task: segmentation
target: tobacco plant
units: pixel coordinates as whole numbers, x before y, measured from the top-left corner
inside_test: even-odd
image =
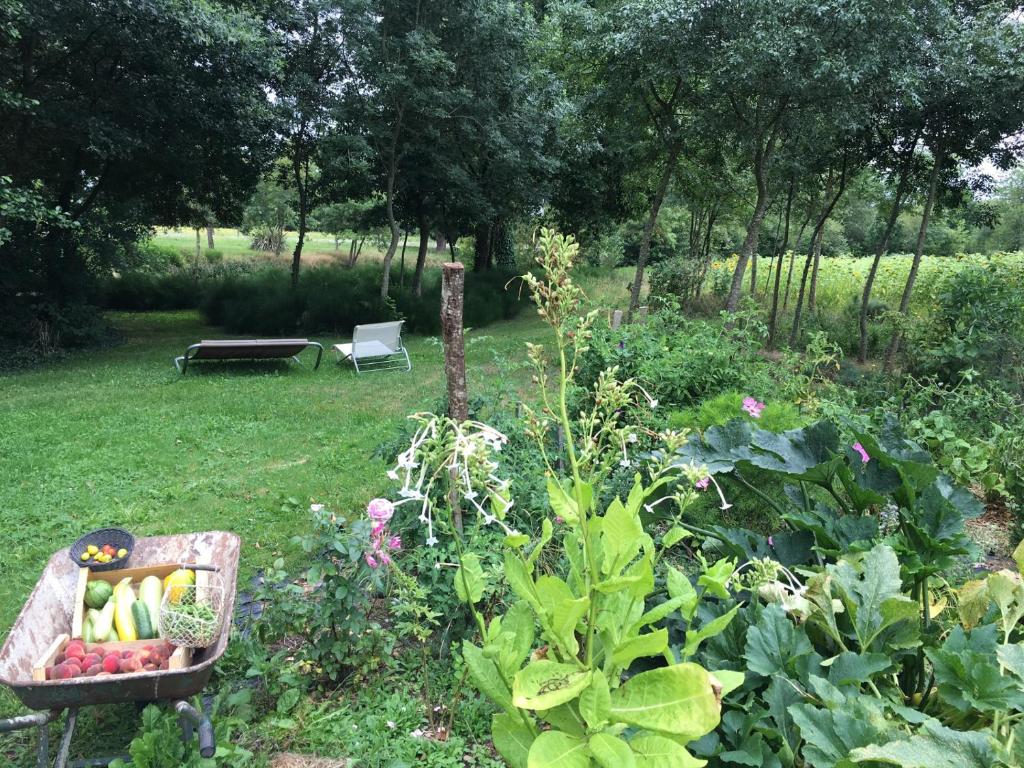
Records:
[[[542,229],[537,258],[543,274],[524,276],[542,317],[555,332],[553,356],[536,344],[528,349],[540,389],[541,409],[527,411],[527,423],[546,464],[549,508],[538,538],[513,531],[505,537],[504,577],[514,597],[507,610],[486,620],[479,610],[487,579],[476,555],[466,553],[454,578],[459,596],[472,608],[480,633],[480,645],[464,640],[463,653],[473,683],[502,710],[493,719],[492,734],[495,747],[513,768],[546,768],[700,766],[685,746],[713,730],[719,724],[722,696],[743,682],[742,672],[715,674],[686,658],[696,649],[672,648],[663,620],[675,611],[692,615],[700,598],[688,579],[673,568],[664,568],[667,598],[651,608],[662,554],[687,536],[681,527],[672,524],[658,542],[642,527],[641,512],[667,502],[681,513],[693,495],[692,485],[707,473],[691,466],[688,490],[669,492],[669,460],[652,464],[646,483],[638,473],[627,499],[615,499],[603,510],[596,509],[602,482],[616,464],[631,464],[630,447],[637,429],[623,420],[633,408],[656,406],[633,380],[617,381],[613,370],[598,377],[587,411],[571,414],[567,395],[596,315],[580,316],[581,293],[568,274],[579,247],[573,238]],[[702,591],[722,588],[734,564],[724,561],[704,573]],[[556,457],[549,454],[545,437],[557,425],[564,435],[564,478]],[[668,457],[682,445],[684,435],[669,433],[659,436]],[[647,669],[630,676],[627,671],[638,665]]]

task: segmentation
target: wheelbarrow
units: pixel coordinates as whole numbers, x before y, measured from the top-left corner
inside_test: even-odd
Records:
[[[205,649],[197,650],[183,668],[98,677],[82,677],[63,680],[39,680],[38,662],[52,650],[55,640],[71,630],[80,596],[81,573],[64,548],[52,556],[0,650],[0,680],[33,713],[0,720],[0,733],[38,728],[37,767],[46,768],[50,765],[49,724],[66,711],[67,715],[54,766],[66,768],[79,709],[85,706],[132,702],[172,701],[181,723],[184,740],[190,741],[197,730],[201,756],[212,757],[216,748],[212,723],[206,713],[195,708],[188,700],[200,693],[209,681],[215,662],[223,655],[229,641],[241,542],[238,536],[227,532],[214,531],[137,539],[128,563],[129,569],[184,563],[208,564],[220,572],[224,590],[219,636]],[[74,761],[71,768],[108,765],[115,757]],[[101,574],[105,577],[117,577],[117,570]]]

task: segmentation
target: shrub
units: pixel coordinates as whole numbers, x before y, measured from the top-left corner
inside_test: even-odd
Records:
[[[697,429],[703,431],[710,427],[724,424],[732,419],[744,417],[743,401],[748,395],[733,391],[728,391],[704,401],[695,407],[671,413],[669,417],[669,426],[674,429]],[[757,427],[773,432],[780,432],[800,426],[806,422],[796,407],[787,402],[769,399],[757,421]],[[767,393],[754,393],[758,396],[768,398]]]
[[[904,348],[918,372],[937,374],[946,381],[955,381],[965,369],[975,369],[990,377],[1003,380],[1016,392],[1024,392],[1024,382],[1020,374],[1024,353],[1024,269],[1018,262],[1007,260],[994,260],[986,265],[972,264],[950,274],[938,285],[936,310],[919,343],[908,339]]]
[[[647,322],[625,325],[614,331],[606,327],[595,328],[590,348],[583,356],[579,380],[582,385],[589,386],[604,369],[617,365],[622,378],[633,377],[640,381],[662,405],[687,406],[735,387],[742,380],[752,393],[769,393],[778,387],[768,363],[757,355],[758,338],[740,329],[726,331],[720,323],[681,319],[676,311],[667,310],[653,314]]]
[[[222,250],[211,248],[207,248],[204,253],[207,263],[214,264],[224,261],[224,254]]]

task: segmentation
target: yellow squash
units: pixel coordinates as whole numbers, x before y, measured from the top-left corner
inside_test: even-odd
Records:
[[[168,593],[167,600],[172,603],[179,603],[191,590],[184,588],[196,584],[195,572],[189,569],[179,569],[174,571],[165,578],[164,583],[164,591]]]
[[[114,624],[120,641],[133,641],[138,639],[135,623],[132,614],[132,605],[137,599],[131,584],[131,577],[121,581],[115,589],[113,597],[115,601]]]

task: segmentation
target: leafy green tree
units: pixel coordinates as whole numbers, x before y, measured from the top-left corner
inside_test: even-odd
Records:
[[[281,182],[295,191],[297,237],[292,256],[291,277],[293,286],[297,284],[310,213],[323,199],[332,176],[321,171],[328,160],[323,156],[325,141],[336,128],[332,115],[333,107],[340,98],[343,80],[352,74],[351,53],[345,44],[342,15],[347,10],[334,0],[298,0],[281,4],[281,12],[271,17],[271,26],[280,43],[282,63],[272,82],[274,107],[279,118],[280,154],[287,162],[287,170],[281,173]]]
[[[243,213],[241,231],[251,237],[251,244],[254,249],[280,256],[283,250],[285,241],[285,229],[294,225],[296,218],[296,213],[294,208],[295,194],[292,190],[285,189],[268,178],[258,184],[253,195]]]
[[[179,0],[150,4],[113,0],[72,0],[60,3],[28,3],[7,19],[15,37],[13,44],[0,46],[0,91],[10,96],[0,101],[0,163],[14,188],[29,189],[44,209],[59,212],[73,226],[39,229],[33,219],[9,222],[10,238],[0,249],[1,281],[20,296],[34,296],[31,307],[18,300],[9,305],[18,317],[4,329],[23,336],[37,323],[60,324],[61,307],[86,302],[93,276],[122,259],[125,245],[139,237],[149,225],[183,220],[196,189],[217,189],[216,203],[240,201],[261,170],[271,126],[263,86],[276,58],[258,21],[246,12],[217,3]]]

